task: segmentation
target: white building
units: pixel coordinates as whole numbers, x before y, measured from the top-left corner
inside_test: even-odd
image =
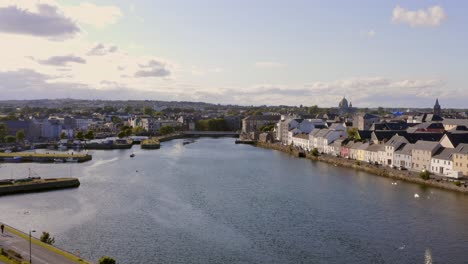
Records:
[[[433,156],[431,160],[430,171],[431,172],[438,175],[445,176],[449,176],[453,175],[453,163],[452,156],[455,150],[451,148],[442,148],[442,150],[437,153]]]
[[[407,169],[411,169],[412,167],[412,154],[413,144],[408,143],[404,143],[399,149],[395,151],[393,164],[398,167]]]
[[[402,136],[399,136],[398,134],[394,136],[385,144],[385,159],[383,164],[390,166],[396,166],[394,163],[394,152],[404,144],[405,144],[409,143],[407,139]]]

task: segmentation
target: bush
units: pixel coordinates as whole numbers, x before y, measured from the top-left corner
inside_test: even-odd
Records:
[[[313,155],[311,156],[318,157],[319,155],[319,153],[317,148],[314,148],[311,153]]]
[[[98,264],[114,264],[117,262],[114,259],[108,256],[104,256],[100,258],[98,262]]]
[[[429,180],[430,178],[430,172],[426,170],[423,171],[419,174],[422,179],[425,180]]]
[[[454,184],[459,187],[461,186],[461,182],[459,181],[455,181]]]
[[[174,128],[170,126],[162,126],[161,128],[160,126],[159,133],[162,135],[166,135],[170,134],[174,132]]]
[[[40,241],[45,242],[43,243],[49,244],[51,245],[55,243],[55,238],[51,237],[49,233],[47,232],[42,232],[42,234],[40,238]]]

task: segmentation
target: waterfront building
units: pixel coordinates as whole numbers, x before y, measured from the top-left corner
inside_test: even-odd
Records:
[[[452,156],[453,160],[453,170],[461,172],[464,176],[468,176],[468,144],[459,144],[455,150]]]
[[[357,148],[356,153],[357,155],[356,160],[364,162],[367,162],[366,157],[368,157],[367,149],[369,148],[369,143],[365,142],[364,142]]]
[[[336,139],[343,138],[347,137],[346,126],[344,123],[333,123],[330,128],[324,129],[316,129],[312,131],[309,135],[309,139],[310,149],[317,148],[320,153],[325,153],[325,150],[330,151],[329,145],[333,143]]]
[[[369,163],[375,164],[380,163],[379,160],[379,154],[378,156],[379,151],[383,150],[384,149],[384,145],[378,144],[370,144],[366,150],[365,151],[365,161]]]
[[[435,174],[443,176],[449,176],[449,177],[453,175],[453,161],[452,156],[455,150],[456,149],[450,148],[445,148],[441,147],[433,157],[432,156],[430,171]]]
[[[412,168],[417,171],[430,170],[431,160],[434,155],[441,147],[441,146],[438,141],[434,142],[420,140],[415,143],[413,148],[412,151]]]
[[[340,152],[341,157],[349,159],[350,157],[350,151],[351,147],[355,144],[354,143],[353,141],[349,141],[349,142],[342,146]]]
[[[404,144],[405,144],[409,143],[407,139],[404,137],[397,134],[398,135],[393,136],[385,145],[385,159],[383,164],[387,165],[388,166],[398,166],[394,164],[394,155],[395,151],[399,149]]]
[[[408,143],[404,143],[399,149],[395,151],[394,156],[394,165],[401,168],[410,169],[412,168],[412,152],[414,145],[415,144]]]
[[[349,145],[349,158],[355,160],[357,160],[359,156],[359,149],[363,143],[361,142],[353,142],[353,145],[352,143],[350,147]]]
[[[295,146],[305,150],[309,149],[309,135],[304,133],[298,133],[300,134],[295,134],[292,138],[292,142],[293,146]]]
[[[243,119],[242,122],[242,132],[247,133],[253,132],[257,132],[263,127],[269,125],[275,125],[281,119],[281,115],[256,115],[254,116],[249,116]]]

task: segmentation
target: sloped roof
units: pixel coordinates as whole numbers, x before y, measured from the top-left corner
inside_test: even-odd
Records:
[[[450,141],[455,148],[460,144],[463,143],[468,144],[468,133],[446,133],[446,136]]]
[[[272,121],[278,121],[282,118],[281,117],[280,115],[252,115],[247,117],[243,119],[246,120],[255,120]]]
[[[432,157],[435,159],[446,160],[450,160],[452,159],[452,155],[455,151],[455,149],[445,148],[441,148],[440,150],[436,152],[436,154]]]
[[[411,143],[415,143],[420,140],[426,141],[430,141],[439,142],[444,135],[443,133],[430,133],[424,132],[426,133],[408,133],[405,135],[403,136]]]
[[[464,154],[468,154],[468,144],[460,144],[456,147],[458,148],[455,148],[455,152],[454,153]]]
[[[418,140],[414,145],[413,151],[414,150],[419,150],[432,151],[436,149],[439,145],[439,142],[434,142],[430,141]]]
[[[394,153],[406,155],[411,155],[412,151],[414,147],[414,144],[409,143],[405,143],[407,144],[404,144],[403,148],[401,148]]]

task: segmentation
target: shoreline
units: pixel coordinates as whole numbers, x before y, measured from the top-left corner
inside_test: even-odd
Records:
[[[468,186],[463,184],[460,186],[455,185],[456,179],[453,182],[449,181],[432,179],[428,180],[424,180],[420,178],[419,173],[413,172],[408,170],[402,171],[388,167],[371,165],[365,162],[322,154],[316,157],[294,148],[273,143],[257,142],[252,146],[275,150],[300,158],[306,158],[310,160],[324,162],[333,165],[353,169],[388,178],[405,181],[427,186],[468,194]]]

